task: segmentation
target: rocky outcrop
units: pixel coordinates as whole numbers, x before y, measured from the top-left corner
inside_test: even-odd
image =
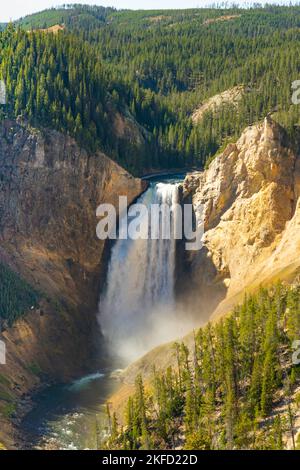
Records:
[[[238,14],[235,14],[231,15],[225,15],[218,17],[214,18],[210,18],[206,19],[203,23],[203,25],[207,25],[219,22],[221,22],[233,20],[237,18],[239,18],[243,15]]]
[[[204,117],[205,113],[210,112],[216,113],[222,106],[229,105],[237,107],[245,93],[249,92],[250,88],[243,85],[238,85],[234,87],[224,91],[209,98],[205,101],[196,109],[194,111],[192,115],[192,120],[194,124],[198,124]]]
[[[141,180],[134,178],[122,168],[100,152],[90,155],[78,146],[72,138],[52,130],[37,130],[13,121],[4,121],[0,127],[0,261],[9,265],[41,293],[40,307],[29,312],[11,328],[1,332],[0,339],[4,339],[7,347],[7,364],[0,366],[1,377],[7,386],[5,392],[17,398],[40,382],[41,374],[59,380],[66,380],[92,366],[91,359],[99,342],[99,332],[95,313],[105,265],[104,243],[96,238],[96,207],[102,203],[111,203],[118,207],[118,195],[126,195],[129,203],[144,190]],[[93,341],[95,332],[98,342]]]
[[[225,301],[218,306],[215,315],[227,310],[242,294],[246,288],[250,290],[265,282],[279,278],[286,278],[288,274],[295,274],[300,264],[299,197],[299,161],[283,129],[268,117],[260,124],[247,128],[235,144],[229,144],[223,153],[217,156],[205,172],[187,176],[183,186],[185,198],[191,198],[196,212],[203,205],[205,227],[204,248],[190,259],[193,280],[200,288],[199,293],[223,285],[226,289]]]

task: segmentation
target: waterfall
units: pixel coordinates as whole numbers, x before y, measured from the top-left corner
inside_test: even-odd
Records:
[[[112,250],[107,277],[107,289],[100,299],[99,312],[99,320],[104,335],[114,352],[121,357],[129,361],[138,357],[160,343],[170,340],[182,332],[176,320],[176,308],[174,298],[174,286],[176,247],[176,241],[173,236],[169,239],[163,239],[161,231],[163,214],[158,222],[159,239],[117,240]],[[172,209],[173,204],[178,203],[178,183],[151,183],[149,189],[141,196],[137,202],[146,205],[149,209],[151,204],[166,204]],[[176,215],[171,209],[171,229],[174,224]]]

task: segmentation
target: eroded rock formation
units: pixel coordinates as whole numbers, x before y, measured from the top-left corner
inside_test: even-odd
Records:
[[[214,286],[223,284],[227,290],[226,301],[217,308],[216,314],[223,312],[247,289],[255,288],[261,283],[295,273],[300,264],[299,197],[299,160],[283,129],[268,117],[260,124],[247,128],[235,144],[229,144],[223,153],[217,156],[206,172],[188,175],[184,182],[184,197],[191,197],[196,212],[203,204],[205,225],[204,250],[192,256],[191,262],[192,276],[195,283],[202,286],[203,290],[210,289]]]

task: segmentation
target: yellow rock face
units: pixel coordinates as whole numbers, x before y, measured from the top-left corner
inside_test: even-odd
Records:
[[[201,174],[196,175],[197,185],[192,175],[187,177],[184,183],[185,196],[191,196],[195,210],[202,204],[204,205],[205,225],[206,230],[204,242],[207,256],[199,262],[197,253],[193,262],[195,278],[201,278],[212,262],[216,274],[209,279],[209,283],[223,282],[227,289],[225,301],[218,306],[216,315],[226,310],[233,300],[246,289],[255,287],[261,283],[279,276],[290,270],[295,271],[300,264],[299,251],[300,233],[297,228],[299,217],[299,163],[281,127],[267,117],[263,123],[246,129],[235,144],[230,144],[211,164],[208,170]]]

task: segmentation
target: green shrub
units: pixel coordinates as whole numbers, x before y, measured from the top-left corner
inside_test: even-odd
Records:
[[[0,263],[0,320],[7,320],[9,327],[13,324],[15,320],[21,316],[32,307],[36,307],[39,299],[39,294],[25,281],[18,275],[2,263]]]
[[[42,371],[39,365],[38,364],[33,362],[34,363],[30,363],[27,367],[28,370],[33,374],[37,376],[41,375]]]
[[[3,410],[2,411],[3,415],[7,418],[11,418],[15,412],[16,410],[16,404],[11,402],[4,406]]]

